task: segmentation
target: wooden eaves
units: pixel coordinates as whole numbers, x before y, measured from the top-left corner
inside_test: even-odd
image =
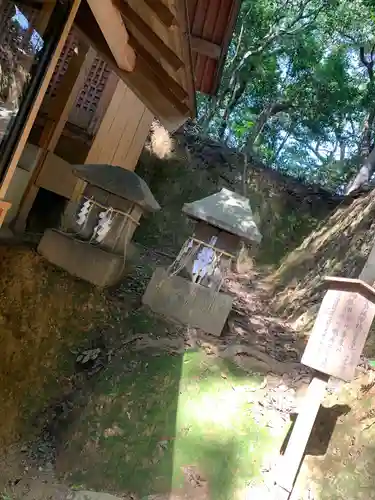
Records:
[[[81,32],[111,65],[115,72],[144,103],[169,131],[177,130],[189,117],[194,117],[196,108],[194,80],[192,69],[190,44],[186,0],[83,0],[76,17],[76,25]]]
[[[191,35],[192,59],[196,90],[209,95],[215,95],[218,90],[229,46],[241,7],[241,0],[187,0],[188,9],[189,31]]]

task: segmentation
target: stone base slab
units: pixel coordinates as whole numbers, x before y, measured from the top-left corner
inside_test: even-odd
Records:
[[[221,335],[224,326],[232,307],[233,298],[227,294],[214,292],[210,289],[191,282],[179,276],[168,276],[166,269],[159,267],[155,271],[149,283],[142,300],[144,304],[148,306],[155,312],[178,321],[183,324],[201,329],[213,335],[217,336]]]
[[[105,287],[113,285],[122,279],[125,273],[124,256],[111,253],[82,241],[77,240],[65,233],[54,229],[48,229],[44,234],[38,246],[38,252],[53,264],[63,269],[72,275],[89,282],[99,287]],[[128,254],[135,253],[130,248]]]

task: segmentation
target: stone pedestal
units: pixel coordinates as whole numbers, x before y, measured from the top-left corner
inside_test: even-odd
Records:
[[[134,173],[120,167],[109,165],[85,165],[74,166],[74,173],[84,184],[83,192],[80,186],[66,208],[60,230],[50,229],[45,232],[39,245],[38,250],[48,261],[62,268],[73,275],[100,287],[110,286],[121,280],[125,272],[125,263],[134,249],[131,240],[143,212],[156,212],[160,207],[144,180]]]
[[[105,287],[110,286],[118,282],[125,273],[125,260],[134,256],[135,251],[133,246],[128,246],[127,256],[119,255],[108,252],[96,246],[91,245],[86,242],[71,238],[69,235],[54,229],[49,229],[44,234],[38,246],[38,252],[45,257],[48,261],[75,276],[91,283],[99,287]]]
[[[233,298],[226,294],[219,292],[215,292],[209,288],[203,286],[189,281],[179,276],[169,276],[166,269],[160,267],[156,269],[149,283],[142,300],[145,305],[147,305],[155,312],[174,319],[184,324],[201,329],[215,336],[220,336],[228,316],[232,308]]]

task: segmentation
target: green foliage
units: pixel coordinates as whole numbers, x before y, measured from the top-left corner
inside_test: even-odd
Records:
[[[78,438],[72,440],[69,446],[74,469],[73,479],[95,490],[132,491],[139,498],[149,498],[160,495],[170,495],[172,490],[182,491],[185,483],[187,470],[197,470],[208,484],[209,490],[215,500],[225,500],[236,497],[250,481],[254,483],[261,480],[260,464],[271,448],[272,438],[263,418],[258,423],[254,417],[254,406],[249,399],[249,392],[253,393],[262,382],[262,377],[256,374],[248,374],[233,364],[217,357],[207,356],[204,352],[191,350],[179,356],[156,352],[136,356],[134,352],[124,356],[120,363],[111,367],[98,384],[93,399],[94,403],[87,408],[85,418],[80,420]],[[95,440],[97,452],[86,456],[86,443]],[[82,457],[83,453],[89,466],[83,469],[77,457]],[[132,367],[130,372],[123,367]]]
[[[318,182],[333,190],[341,190],[358,165],[358,155],[363,139],[362,128],[374,106],[375,98],[375,87],[364,64],[360,59],[360,46],[364,49],[367,59],[372,62],[375,58],[373,47],[375,42],[375,0],[257,0],[244,0],[228,55],[218,96],[214,99],[199,96],[199,121],[209,134],[260,157],[271,166],[314,183]],[[370,123],[372,142],[374,134]]]
[[[12,500],[12,498],[8,493],[4,492],[2,493],[0,493],[0,500]]]

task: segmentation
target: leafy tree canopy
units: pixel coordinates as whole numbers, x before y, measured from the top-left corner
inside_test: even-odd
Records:
[[[241,149],[248,154],[262,159],[270,166],[311,182],[318,182],[332,190],[351,190],[358,186],[358,180],[353,179],[348,189],[347,184],[356,172],[365,165],[368,181],[375,169],[375,83],[374,76],[375,50],[375,0],[256,0],[243,0],[239,18],[226,61],[221,88],[216,98],[199,97],[199,121],[205,132]]]

